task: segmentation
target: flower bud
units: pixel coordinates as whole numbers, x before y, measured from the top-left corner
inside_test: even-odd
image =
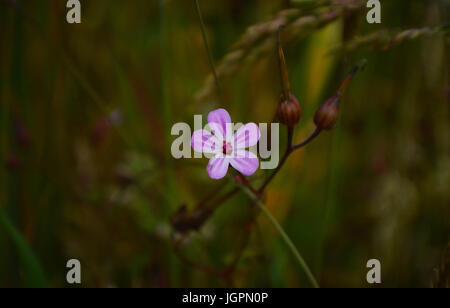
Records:
[[[324,130],[332,130],[335,125],[338,119],[339,111],[339,105],[340,97],[339,95],[335,95],[324,103],[317,111],[314,117],[314,122],[319,129]]]
[[[284,93],[282,96],[280,105],[278,107],[278,114],[280,122],[290,127],[294,126],[298,123],[300,119],[302,114],[302,110],[300,105],[298,101],[291,92],[289,99],[285,99]]]

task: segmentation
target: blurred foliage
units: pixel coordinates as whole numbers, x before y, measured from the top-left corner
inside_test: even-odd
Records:
[[[201,200],[220,186],[232,187],[231,183],[210,181],[205,170],[206,160],[173,160],[170,154],[170,126],[181,121],[193,124],[193,114],[205,114],[217,107],[225,107],[237,122],[271,122],[281,91],[277,63],[273,22],[288,11],[291,24],[282,31],[292,87],[305,112],[294,139],[299,140],[313,131],[312,115],[321,103],[332,94],[353,65],[365,57],[368,61],[367,68],[355,78],[343,100],[341,119],[335,132],[323,134],[303,151],[295,154],[267,190],[265,204],[286,229],[324,287],[366,287],[366,261],[375,257],[381,261],[383,287],[413,287],[448,286],[448,253],[444,252],[450,240],[449,143],[450,61],[448,32],[444,26],[450,19],[450,2],[443,0],[382,1],[382,25],[367,25],[365,2],[344,0],[332,1],[247,0],[200,1],[212,50],[220,68],[238,48],[245,48],[246,60],[233,62],[233,69],[221,77],[225,106],[220,106],[214,94],[203,96],[210,70],[193,1],[181,0],[159,1],[82,1],[82,25],[67,25],[65,0],[23,1],[0,0],[0,159],[0,203],[2,224],[8,226],[0,231],[0,287],[39,285],[47,279],[50,286],[66,286],[66,262],[73,258],[81,260],[83,287],[308,287],[306,279],[268,221],[262,215],[249,230],[254,214],[252,205],[242,193],[223,204],[200,230],[183,239],[173,233],[168,219],[182,204],[191,209]],[[263,30],[263,39],[248,44],[246,36]],[[225,278],[219,271],[235,261],[234,272]],[[265,174],[262,170],[251,179],[258,183]],[[181,247],[174,247],[174,238],[183,240]]]

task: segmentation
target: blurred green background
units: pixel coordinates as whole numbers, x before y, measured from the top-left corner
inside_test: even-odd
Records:
[[[172,124],[179,122],[193,123],[194,114],[205,114],[219,107],[226,108],[234,120],[242,122],[271,122],[281,91],[276,54],[274,26],[280,13],[292,8],[283,39],[292,87],[305,112],[294,139],[304,139],[314,128],[312,117],[322,102],[332,95],[351,68],[362,59],[368,59],[366,70],[357,74],[344,98],[338,126],[292,156],[266,192],[265,203],[291,237],[323,287],[366,287],[367,260],[375,258],[382,262],[382,287],[415,287],[448,286],[450,263],[444,254],[450,241],[449,142],[450,62],[448,31],[434,28],[450,21],[450,2],[443,0],[382,1],[382,24],[367,24],[365,1],[334,1],[242,0],[200,1],[209,39],[221,80],[224,106],[220,104],[211,85],[209,64],[193,1],[82,1],[82,24],[67,24],[65,0],[25,1],[0,0],[0,244],[0,287],[46,286],[66,288],[66,261],[75,258],[82,262],[82,287],[309,287],[304,274],[267,219],[261,215],[252,229],[247,227],[254,214],[248,198],[241,192],[220,207],[199,231],[186,234],[181,248],[175,252],[174,240],[182,237],[171,228],[170,217],[184,204],[191,210],[208,194],[223,186],[231,190],[233,183],[210,180],[205,171],[207,160],[174,160],[170,154]],[[230,275],[219,274],[235,261]],[[265,172],[259,171],[252,180],[259,183]],[[409,29],[423,29],[423,32],[402,32]],[[231,62],[233,52],[239,59]]]

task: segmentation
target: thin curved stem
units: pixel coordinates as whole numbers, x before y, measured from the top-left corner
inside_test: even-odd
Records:
[[[293,145],[292,148],[293,151],[301,148],[305,146],[311,142],[313,140],[321,133],[321,129],[317,128],[316,129],[308,138],[296,145]]]
[[[260,199],[256,196],[245,186],[239,185],[242,190],[256,203],[261,210],[266,216],[281,236],[286,245],[288,246],[306,275],[309,281],[314,288],[319,288],[317,281],[306,263],[304,259],[290,238],[275,218],[266,208]]]
[[[303,141],[296,145],[292,145],[293,130],[291,129],[288,130],[288,146],[286,151],[278,166],[272,173],[264,182],[263,184],[258,191],[262,193],[268,185],[273,180],[280,170],[284,165],[287,160],[287,159],[291,153],[305,146],[311,142],[313,140],[320,134],[321,130],[317,128],[310,136]]]
[[[218,94],[218,97],[222,104],[222,99],[221,88],[217,73],[215,68],[213,56],[209,45],[207,36],[206,32],[206,28],[203,19],[201,12],[200,6],[198,0],[195,0],[196,11],[198,16],[201,28],[203,39],[208,56],[212,72],[216,86]]]
[[[261,194],[265,189],[275,177],[284,165],[291,152],[290,150],[288,151],[287,151],[281,160],[278,166],[277,167],[268,178],[267,178],[259,189],[260,190],[258,190]]]

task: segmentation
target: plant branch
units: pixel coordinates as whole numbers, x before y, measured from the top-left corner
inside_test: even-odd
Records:
[[[275,177],[284,165],[288,158],[290,154],[290,150],[284,154],[284,155],[276,169],[274,170],[270,176],[266,179],[262,185],[258,190],[261,194],[265,189]]]
[[[245,176],[241,175],[234,177],[236,185],[235,189],[226,194],[214,202],[213,196],[209,196],[199,204],[195,211],[189,213],[184,205],[172,218],[172,225],[180,232],[184,233],[191,230],[198,230],[219,206],[231,197],[240,189],[249,196],[266,216],[280,234],[282,239],[292,252],[313,287],[318,288],[318,283],[302,256],[280,224],[266,208],[261,200],[264,191],[285,164],[289,156],[295,151],[307,145],[321,133],[321,129],[317,128],[310,136],[298,144],[293,144],[294,126],[288,126],[287,135],[287,143],[286,150],[280,162],[277,167],[265,181],[259,189],[255,190],[249,180]],[[290,96],[290,87],[284,54],[281,44],[280,37],[280,27],[277,28],[277,42],[281,79],[283,87],[283,92],[286,98]],[[205,28],[198,0],[195,0],[195,3],[205,45],[220,100],[221,96],[220,85],[214,63],[213,57],[208,42]],[[189,262],[187,263],[204,271],[218,275],[228,280],[237,265],[242,254],[248,242],[248,238],[240,248],[239,252],[227,270],[220,272]],[[344,82],[338,90],[338,95],[342,94],[359,67],[357,67]],[[206,206],[209,200],[213,205]]]
[[[308,144],[318,136],[321,132],[322,131],[318,128],[316,128],[316,130],[307,138],[303,141],[296,145],[294,145],[291,147],[293,151],[297,150],[307,145]]]
[[[172,215],[171,220],[172,225],[174,229],[181,233],[185,233],[189,231],[195,230],[199,230],[203,225],[211,216],[218,207],[233,196],[239,191],[238,187],[234,187],[231,191],[228,192],[224,195],[216,200],[213,200],[212,196],[203,200],[198,204],[194,210],[189,211],[186,205],[184,205],[176,212]]]
[[[260,193],[262,193],[265,189],[275,177],[284,165],[291,153],[307,145],[319,135],[321,131],[320,129],[316,129],[310,136],[303,141],[296,145],[292,145],[293,129],[289,128],[288,131],[288,144],[287,149],[284,155],[276,169],[273,172],[265,181],[258,191]]]

